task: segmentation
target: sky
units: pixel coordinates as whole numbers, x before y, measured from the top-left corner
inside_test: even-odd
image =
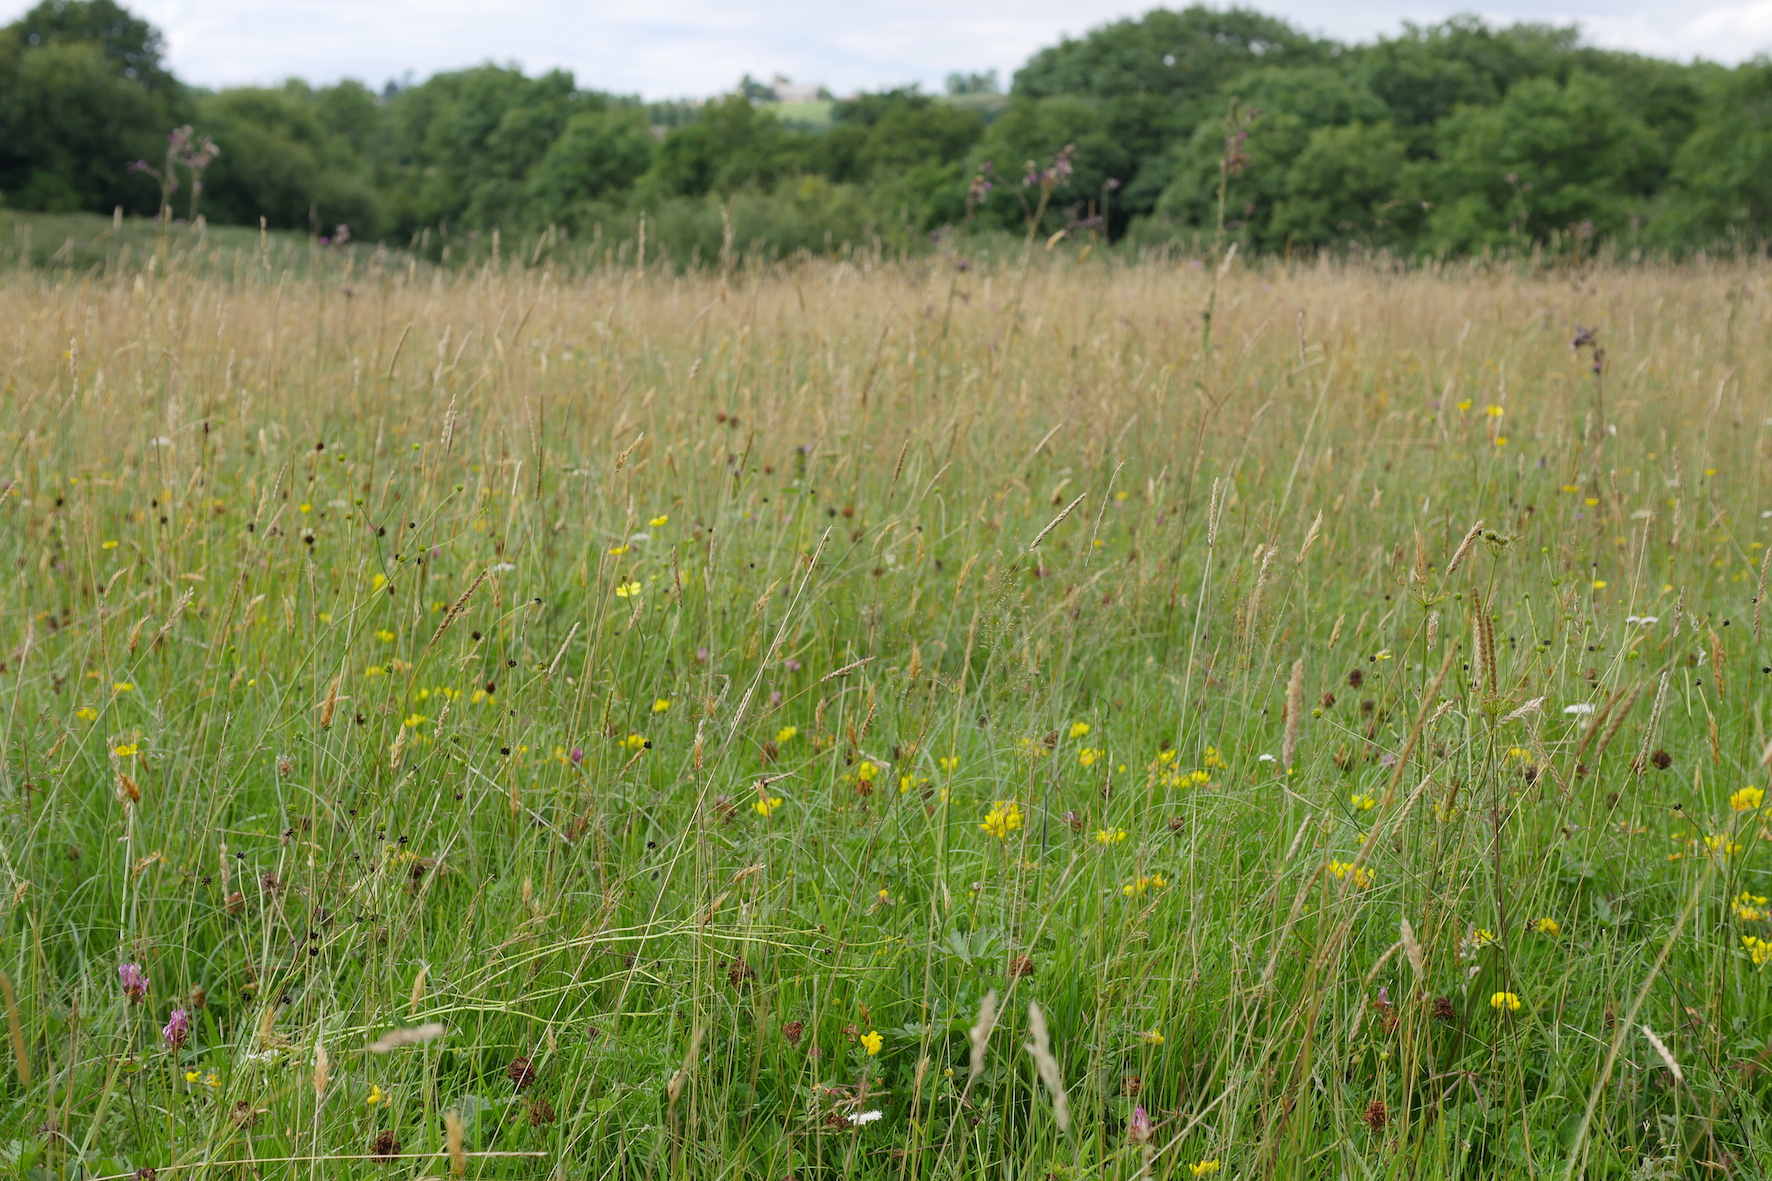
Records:
[[[743,74],[825,84],[837,95],[913,82],[938,91],[948,73],[996,69],[1005,82],[1033,51],[1110,20],[1140,13],[1153,5],[1133,0],[470,0],[124,0],[166,33],[170,66],[186,82],[211,87],[279,81],[292,75],[320,83],[351,77],[373,84],[491,61],[536,70],[569,68],[583,87],[650,98],[701,97],[730,90]],[[1425,0],[1254,0],[1253,7],[1291,20],[1308,31],[1354,42],[1397,31],[1405,20],[1426,24],[1466,10],[1502,23],[1526,19],[1579,24],[1591,43],[1685,60],[1697,57],[1732,63],[1772,50],[1772,0],[1474,0],[1441,4]],[[11,20],[35,0],[0,0],[0,19]]]

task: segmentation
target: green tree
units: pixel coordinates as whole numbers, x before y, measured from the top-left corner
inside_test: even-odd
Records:
[[[61,40],[26,48],[14,29],[0,33],[0,185],[9,203],[21,209],[56,211],[108,211],[117,204],[139,213],[153,213],[159,193],[151,181],[125,172],[131,160],[162,157],[174,112],[168,97],[125,75],[122,67],[97,44]]]
[[[1054,189],[1040,231],[1049,232],[1064,225],[1069,218],[1088,216],[1107,196],[1110,180],[1119,184],[1135,163],[1131,154],[1113,132],[1110,116],[1102,102],[1078,95],[1039,99],[1017,98],[991,126],[972,154],[977,168],[989,167],[998,184],[978,216],[1019,232],[1025,229],[1023,197],[1029,206],[1038,206],[1038,183],[1027,183],[1030,173],[1041,170],[1066,146],[1076,144],[1072,172]]]
[[[368,165],[347,136],[328,126],[319,96],[300,82],[291,82],[280,88],[233,88],[201,99],[198,119],[223,149],[206,177],[204,206],[214,220],[253,224],[262,216],[274,228],[311,228],[328,234],[339,224],[349,225],[357,238],[374,238],[384,227],[381,200],[372,183]]]
[[[1562,85],[1549,78],[1533,78],[1515,85],[1499,103],[1488,107],[1464,106],[1439,125],[1439,160],[1419,167],[1422,187],[1436,202],[1428,220],[1426,246],[1437,251],[1464,251],[1545,241],[1555,232],[1616,234],[1629,229],[1632,217],[1642,215],[1667,164],[1660,140],[1644,122],[1627,110],[1608,81],[1579,71]]]
[[[743,95],[736,94],[706,105],[701,119],[668,132],[640,186],[652,198],[672,195],[697,196],[712,193],[726,196],[744,187],[770,187],[780,178],[803,170],[807,135],[787,129],[770,114],[760,110]]]
[[[17,20],[12,27],[25,47],[34,48],[66,44],[88,44],[97,46],[108,59],[116,63],[123,77],[170,96],[179,90],[178,83],[162,64],[163,36],[150,22],[135,16],[111,0],[44,0]]]
[[[1695,132],[1679,149],[1672,168],[1671,190],[1652,227],[1655,239],[1666,244],[1701,243],[1735,233],[1761,240],[1772,234],[1772,63],[1761,58],[1714,78]]]
[[[528,190],[537,218],[576,227],[589,203],[605,200],[631,187],[651,164],[655,146],[643,111],[635,107],[615,107],[603,110],[582,111],[572,116],[530,175]]]

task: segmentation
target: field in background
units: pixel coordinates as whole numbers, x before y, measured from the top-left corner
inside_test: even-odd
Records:
[[[1772,835],[1763,812],[1771,656],[1761,609],[1772,529],[1772,301],[1763,267],[1704,266],[1544,272],[1126,266],[1040,257],[1028,270],[854,260],[673,275],[482,268],[452,275],[310,253],[302,275],[252,259],[109,275],[13,271],[0,284],[7,345],[0,388],[0,970],[6,974],[0,1160],[24,1177],[1325,1177],[1753,1177],[1770,1157]]]

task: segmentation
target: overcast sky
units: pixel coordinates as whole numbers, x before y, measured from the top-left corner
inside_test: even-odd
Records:
[[[915,81],[937,90],[948,72],[997,69],[1005,80],[1037,48],[1152,5],[1124,0],[635,0],[124,0],[166,32],[172,68],[186,81],[208,86],[274,82],[293,75],[321,83],[351,76],[379,86],[385,80],[485,62],[516,63],[532,72],[556,66],[573,70],[582,86],[655,98],[708,95],[730,89],[743,73],[823,83],[839,94]],[[1264,0],[1253,5],[1320,34],[1356,41],[1397,30],[1405,20],[1429,22],[1472,9],[1496,21],[1529,19],[1581,24],[1591,42],[1687,60],[1696,56],[1733,63],[1772,50],[1772,0],[1484,0],[1469,4],[1408,0]],[[0,0],[0,16],[10,20],[35,0]]]

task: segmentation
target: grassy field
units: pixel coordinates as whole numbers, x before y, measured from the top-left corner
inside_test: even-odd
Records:
[[[18,1177],[1122,1178],[1763,1177],[1772,1152],[1772,838],[1764,810],[1772,654],[1761,609],[1772,528],[1772,298],[1764,268],[1711,265],[1587,271],[1211,268],[1041,257],[1030,270],[854,260],[676,276],[623,269],[423,272],[391,262],[256,266],[246,265],[4,274],[0,432],[0,970],[5,973],[0,1172]]]

